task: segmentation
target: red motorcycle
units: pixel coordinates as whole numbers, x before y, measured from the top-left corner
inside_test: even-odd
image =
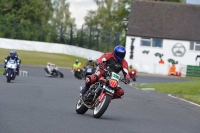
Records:
[[[134,81],[136,81],[136,77],[137,77],[136,73],[137,73],[136,69],[131,69],[133,70],[129,70],[129,74],[131,79]]]
[[[92,109],[93,111],[93,117],[96,118],[100,118],[104,113],[107,109],[113,97],[115,90],[118,86],[118,82],[121,81],[127,84],[127,82],[123,79],[121,79],[120,75],[116,74],[118,73],[110,72],[106,69],[104,69],[105,75],[104,77],[103,77],[97,82],[91,85],[89,89],[86,93],[86,94],[81,95],[76,105],[76,112],[79,114],[84,114],[88,109]],[[103,69],[102,67],[101,69]]]

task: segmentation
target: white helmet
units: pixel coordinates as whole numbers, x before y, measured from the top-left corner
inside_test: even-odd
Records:
[[[89,56],[88,61],[92,61],[92,58],[90,57]]]

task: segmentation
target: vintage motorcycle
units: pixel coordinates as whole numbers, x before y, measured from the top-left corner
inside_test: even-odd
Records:
[[[119,81],[123,81],[126,85],[128,83],[123,79],[121,79],[120,75],[114,72],[109,72],[109,70],[105,69],[104,70],[105,76],[103,77],[97,82],[91,85],[89,89],[86,93],[87,94],[80,95],[80,97],[77,103],[75,108],[77,113],[80,114],[84,114],[88,109],[92,109],[93,111],[93,117],[96,118],[100,118],[104,113],[107,109],[113,97],[115,90],[118,86]],[[101,69],[103,69],[102,67]]]
[[[49,77],[56,77],[60,76],[62,79],[64,77],[63,73],[58,70],[60,69],[56,66],[53,70],[51,74],[50,75],[47,68],[44,68],[45,72],[46,70],[46,75]]]
[[[18,65],[16,61],[12,59],[11,58],[8,62],[6,61],[4,62],[7,62],[6,67],[6,71],[5,74],[7,79],[7,83],[8,83],[12,80],[14,80],[17,74],[16,70],[17,66]]]

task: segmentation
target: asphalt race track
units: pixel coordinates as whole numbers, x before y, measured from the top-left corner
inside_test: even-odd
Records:
[[[45,76],[44,67],[36,67],[22,66],[21,69],[29,72],[29,77],[16,77],[16,80],[6,83],[6,77],[0,74],[0,133],[93,133],[91,132],[100,133],[104,132],[107,133],[200,133],[200,107],[191,104],[180,100],[172,98],[164,94],[139,90],[127,85],[120,83],[121,87],[125,89],[125,98],[113,100],[104,115],[99,119],[93,118],[91,109],[86,114],[80,115],[75,112],[75,107],[79,94],[79,87],[84,84],[84,80],[76,80],[73,76],[69,69],[60,69],[64,74],[65,78],[50,78]],[[184,81],[180,78],[176,78],[139,75],[136,83],[168,82],[173,81]]]

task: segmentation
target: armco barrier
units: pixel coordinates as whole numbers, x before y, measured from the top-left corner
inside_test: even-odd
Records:
[[[187,68],[186,76],[193,77],[200,77],[200,66],[194,66],[188,65]]]
[[[80,57],[85,58],[87,58],[92,57],[94,60],[100,57],[103,53],[98,51],[88,49],[75,46],[69,45],[60,44],[52,43],[41,42],[31,41],[20,40],[14,39],[10,39],[0,38],[0,48],[11,49],[22,50],[33,51],[44,52],[51,53],[55,53],[66,54]]]

